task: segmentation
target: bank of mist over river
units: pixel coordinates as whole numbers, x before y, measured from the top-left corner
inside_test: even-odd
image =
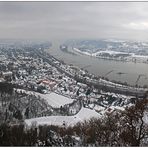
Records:
[[[91,73],[95,74],[97,76],[106,76],[110,80],[114,80],[124,82],[126,82],[131,85],[135,85],[136,83],[136,81],[139,76],[140,75],[144,75],[139,78],[138,85],[144,86],[142,85],[148,85],[148,64],[140,63],[128,62],[124,62],[109,60],[102,59],[91,57],[84,55],[79,55],[81,54],[74,55],[61,51],[59,47],[64,41],[56,41],[58,42],[52,41],[52,46],[49,50],[49,53],[59,59],[64,61],[64,62],[68,64],[72,64],[81,68],[83,68],[87,70]],[[106,74],[111,71],[113,71],[107,75]],[[118,74],[119,72],[124,73],[122,74]]]

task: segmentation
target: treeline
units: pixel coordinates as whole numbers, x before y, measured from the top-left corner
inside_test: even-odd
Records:
[[[148,116],[148,100],[146,99],[142,99],[144,100],[137,101],[136,105],[126,109],[125,111],[119,112],[115,112],[111,114],[106,115],[104,119],[92,119],[89,121],[82,123],[77,123],[79,124],[74,127],[74,129],[77,129],[77,134],[82,137],[83,141],[82,139],[83,146],[89,146],[87,145],[94,146],[148,146],[148,121],[144,121],[147,114]]]
[[[92,118],[91,120],[79,123],[72,127],[67,127],[63,125],[62,127],[55,126],[49,125],[51,126],[43,125],[37,126],[34,122],[31,127],[28,128],[24,123],[12,125],[13,124],[4,123],[0,125],[0,146],[148,146],[148,122],[145,117],[148,115],[148,99],[141,99],[133,106],[128,108],[124,111],[119,112],[115,112],[108,114],[107,113],[103,119],[98,119]]]

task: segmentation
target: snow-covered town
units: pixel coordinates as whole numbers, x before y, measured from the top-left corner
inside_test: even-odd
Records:
[[[91,1],[93,2],[47,1],[21,1],[9,2],[1,1],[0,4],[0,104],[0,146],[35,147],[120,147],[144,147],[148,147],[148,48],[148,36],[147,32],[148,28],[148,3],[142,2],[101,2]]]
[[[143,98],[146,94],[147,88],[135,88],[131,86],[120,84],[114,83],[101,78],[97,78],[92,74],[73,65],[68,65],[61,61],[55,58],[48,53],[44,44],[32,45],[24,44],[23,46],[19,46],[15,45],[15,47],[7,46],[7,49],[0,48],[0,71],[1,69],[0,78],[1,98],[0,107],[1,123],[6,122],[12,125],[16,125],[21,122],[24,122],[27,128],[32,127],[32,125],[41,126],[46,125],[50,126],[73,127],[82,122],[87,121],[93,118],[97,118],[102,119],[108,114],[112,114],[112,113],[125,110],[125,108],[133,106],[139,98]],[[7,97],[7,99],[3,98]]]
[[[61,124],[66,121],[68,125],[69,123],[65,117],[59,120],[60,123],[54,121],[59,119],[55,115],[70,115],[75,117],[79,112],[83,112],[83,108],[87,108],[88,112],[94,112],[99,117],[103,115],[107,112],[112,112],[116,110],[123,110],[126,106],[130,106],[136,100],[136,96],[126,92],[128,95],[122,92],[121,93],[116,93],[112,92],[112,89],[109,91],[104,91],[105,89],[107,90],[107,86],[110,88],[114,88],[118,89],[119,88],[123,90],[126,89],[137,92],[140,91],[140,95],[146,91],[146,89],[140,88],[133,88],[130,86],[126,86],[119,84],[114,83],[104,80],[100,78],[97,80],[94,75],[90,74],[84,70],[81,69],[73,65],[66,65],[65,63],[61,62],[44,51],[44,49],[40,47],[40,45],[36,48],[31,49],[27,49],[27,44],[25,48],[8,48],[8,50],[4,50],[1,48],[1,82],[7,82],[11,83],[16,86],[15,92],[19,94],[33,95],[41,100],[45,103],[47,107],[42,110],[43,113],[36,116],[39,117],[45,115],[52,115],[50,116],[54,119],[49,122],[49,124]],[[91,82],[101,83],[106,88],[104,89],[102,88],[93,86]],[[33,119],[29,120],[25,116],[25,111],[24,111],[23,118],[26,118],[26,123],[31,122],[32,123]],[[81,113],[79,119],[83,119],[83,116],[87,115],[87,113]],[[23,99],[19,99],[20,102],[13,102],[21,104],[25,103]],[[28,105],[24,105],[22,111],[24,110],[28,110]],[[77,76],[84,79],[77,79],[76,75]],[[85,82],[86,79],[90,84]],[[38,121],[37,117],[34,121]],[[48,111],[47,111],[49,107],[50,113]],[[3,109],[2,105],[0,109]],[[33,108],[30,105],[29,108]],[[9,102],[7,105],[10,106]],[[51,116],[54,115],[55,117]]]

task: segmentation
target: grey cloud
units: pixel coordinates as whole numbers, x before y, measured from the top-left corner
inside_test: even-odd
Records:
[[[146,25],[148,22],[148,3],[144,2],[0,2],[0,38],[32,38],[49,39],[60,38],[64,39],[75,38],[112,38],[127,39],[134,39],[147,40],[148,36],[146,33],[147,29]],[[137,24],[137,30],[132,28],[134,26],[130,24]],[[140,25],[138,25],[144,23],[145,26]],[[141,26],[144,29],[140,29]]]

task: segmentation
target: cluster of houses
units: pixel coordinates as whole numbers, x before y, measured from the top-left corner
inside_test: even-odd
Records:
[[[36,91],[37,92],[46,94],[47,93],[54,92],[74,99],[78,99],[83,100],[84,105],[90,108],[95,108],[95,110],[99,110],[100,103],[99,99],[102,98],[105,103],[109,96],[104,93],[105,94],[101,94],[101,91],[87,85],[80,82],[77,82],[74,78],[70,77],[69,77],[64,73],[60,71],[50,63],[46,61],[42,58],[37,56],[34,51],[34,54],[30,54],[33,52],[29,52],[24,49],[20,49],[20,52],[19,50],[15,50],[15,54],[11,51],[13,56],[8,56],[10,55],[9,51],[5,50],[7,51],[0,52],[0,56],[4,58],[0,62],[0,82],[3,81],[8,81],[14,84],[16,84],[20,86],[24,89],[28,89],[32,91]],[[72,75],[79,74],[80,76],[84,76],[89,79],[93,77],[93,75],[89,74],[86,72],[72,65],[67,65],[63,63],[51,58],[51,59],[55,65],[59,67],[67,73],[72,74]],[[104,103],[101,107],[105,107],[109,105]]]

